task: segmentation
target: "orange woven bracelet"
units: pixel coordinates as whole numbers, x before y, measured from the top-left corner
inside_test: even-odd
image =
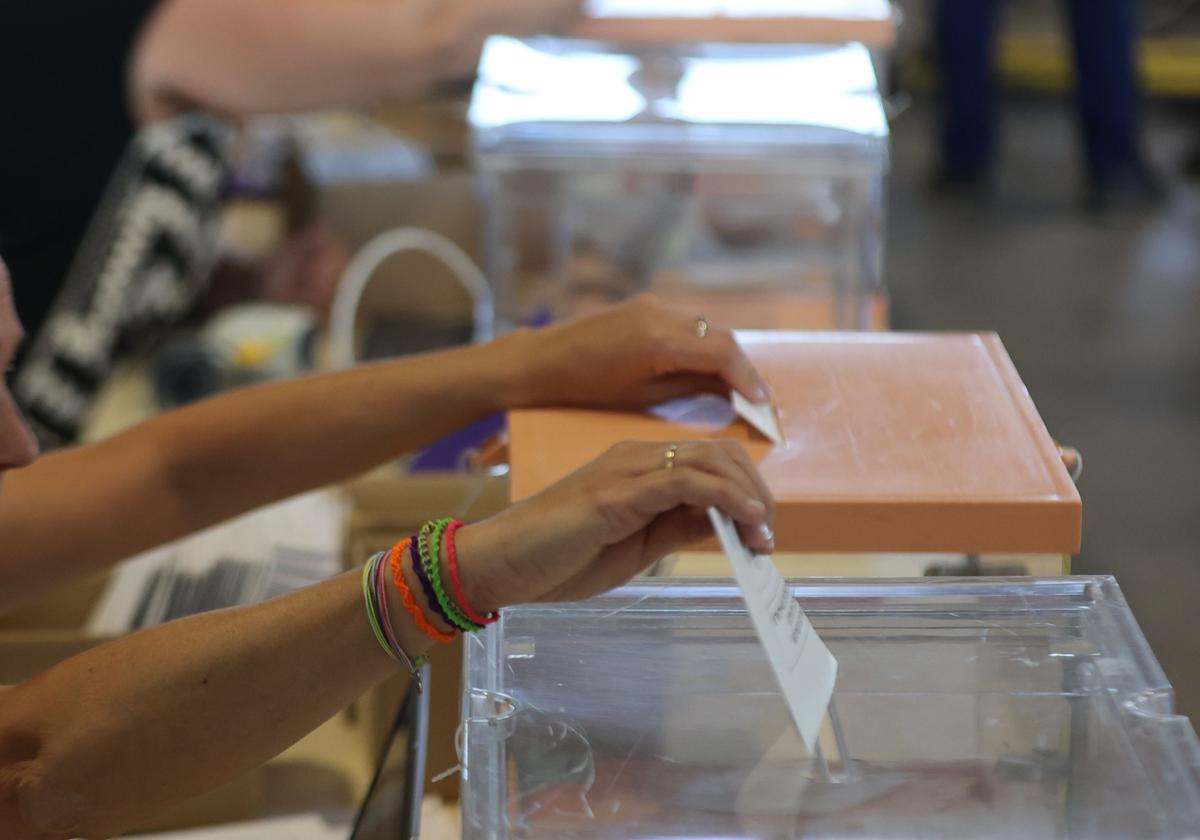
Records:
[[[446,643],[453,641],[456,637],[455,633],[442,632],[432,625],[416,601],[404,578],[403,564],[400,559],[409,546],[412,540],[404,539],[392,547],[388,555],[388,559],[395,587],[401,595],[405,607],[419,628],[429,637],[439,642]]]

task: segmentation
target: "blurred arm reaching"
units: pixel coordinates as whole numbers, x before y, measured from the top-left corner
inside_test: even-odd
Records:
[[[198,107],[229,115],[294,111],[332,105],[417,96],[440,83],[471,73],[484,38],[493,33],[524,34],[561,31],[578,17],[581,0],[165,0],[147,24],[131,59],[131,95],[134,113],[143,122],[169,117],[185,109]]]

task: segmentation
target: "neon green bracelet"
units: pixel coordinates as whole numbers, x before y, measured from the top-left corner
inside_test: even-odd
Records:
[[[420,530],[418,546],[423,566],[432,586],[439,605],[455,626],[465,632],[476,632],[482,627],[468,619],[447,595],[441,578],[440,567],[440,555],[441,539],[446,527],[454,520],[447,518],[439,520],[431,520]]]
[[[372,595],[372,584],[376,567],[384,553],[379,553],[372,557],[363,567],[362,586],[367,615],[373,634],[380,645],[391,659],[396,660],[396,657],[380,625]]]

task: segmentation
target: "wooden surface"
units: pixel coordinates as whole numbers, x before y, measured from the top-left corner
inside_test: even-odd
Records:
[[[775,533],[780,551],[998,553],[1003,552],[1076,553],[1080,542],[1081,502],[1052,441],[999,339],[994,335],[946,334],[741,332],[741,343],[772,387],[787,441],[777,448],[741,422],[730,424],[720,410],[696,409],[676,423],[651,415],[569,410],[514,411],[509,424],[514,501],[535,493],[622,440],[675,441],[726,437],[740,441],[756,460],[780,504]]]

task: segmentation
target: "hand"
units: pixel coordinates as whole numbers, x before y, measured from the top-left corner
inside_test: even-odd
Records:
[[[664,445],[653,443],[623,443],[550,488],[488,520],[460,529],[457,539],[460,572],[468,601],[479,611],[489,611],[517,602],[580,600],[616,587],[664,556],[713,534],[705,510],[713,505],[733,518],[746,545],[761,554],[773,551],[774,502],[761,476],[742,447],[733,441],[681,443],[669,469]]]
[[[583,9],[583,0],[503,0],[493,6],[498,17],[494,22],[494,31],[504,34],[520,36],[561,33],[580,20]]]
[[[555,325],[533,333],[527,366],[529,403],[536,405],[562,405],[624,408],[648,406],[700,392],[726,394],[735,389],[756,404],[767,399],[766,386],[729,331],[710,324],[705,336],[698,333],[698,316],[669,309],[652,295],[643,295],[593,316]]]
[[[451,48],[440,56],[447,78],[472,78],[477,69],[483,45],[489,36],[499,34],[517,37],[526,37],[545,34],[562,34],[579,24],[583,16],[583,0],[456,0],[449,2],[443,1],[436,7],[442,10],[439,17],[446,22]]]

